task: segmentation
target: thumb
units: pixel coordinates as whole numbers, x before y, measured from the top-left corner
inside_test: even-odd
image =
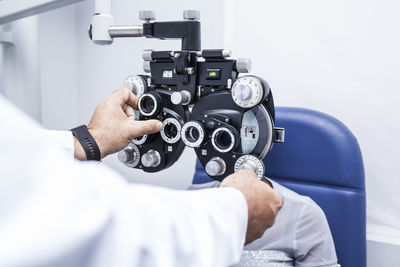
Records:
[[[140,120],[142,121],[134,120],[127,120],[128,122],[128,129],[131,139],[148,134],[159,132],[162,128],[162,122],[157,120]]]

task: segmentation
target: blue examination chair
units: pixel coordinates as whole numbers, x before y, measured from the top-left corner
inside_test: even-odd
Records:
[[[286,135],[284,144],[274,144],[274,149],[265,157],[266,176],[300,194],[309,196],[322,208],[326,215],[334,240],[339,264],[343,267],[366,267],[366,215],[365,182],[364,170],[361,152],[356,139],[345,125],[333,117],[320,112],[302,108],[280,107],[276,109],[276,126],[285,128]],[[197,162],[193,183],[198,184],[212,181],[205,172],[201,164]]]

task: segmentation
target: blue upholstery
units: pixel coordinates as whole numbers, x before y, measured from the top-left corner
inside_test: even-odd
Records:
[[[300,194],[310,196],[324,211],[327,217],[335,243],[338,260],[342,267],[366,267],[366,212],[364,171],[362,158],[359,146],[355,138],[345,125],[336,119],[323,113],[301,108],[280,107],[276,109],[276,126],[286,128],[285,144],[275,144],[274,149],[265,157],[266,176],[295,191]],[[203,183],[211,180],[204,171],[203,167],[197,162],[193,183]]]

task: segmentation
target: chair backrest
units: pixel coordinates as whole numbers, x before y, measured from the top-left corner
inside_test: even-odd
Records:
[[[266,176],[302,195],[306,195],[312,198],[324,211],[328,220],[335,244],[338,260],[342,267],[366,267],[366,213],[364,168],[360,149],[356,139],[345,125],[331,116],[311,110],[301,108],[279,107],[276,111],[276,126],[285,128],[285,143],[276,145],[264,160],[266,168]],[[193,183],[202,183],[210,181],[201,164],[197,162]]]

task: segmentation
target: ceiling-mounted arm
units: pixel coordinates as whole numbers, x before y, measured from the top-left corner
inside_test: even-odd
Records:
[[[92,23],[89,27],[89,36],[92,41],[96,44],[103,45],[110,45],[113,41],[114,38],[125,37],[143,37],[143,25],[113,25],[113,17],[110,13],[111,6],[109,0],[96,0],[95,5],[95,13],[92,19]],[[140,17],[142,17],[142,14],[147,14],[148,11],[140,11]]]

